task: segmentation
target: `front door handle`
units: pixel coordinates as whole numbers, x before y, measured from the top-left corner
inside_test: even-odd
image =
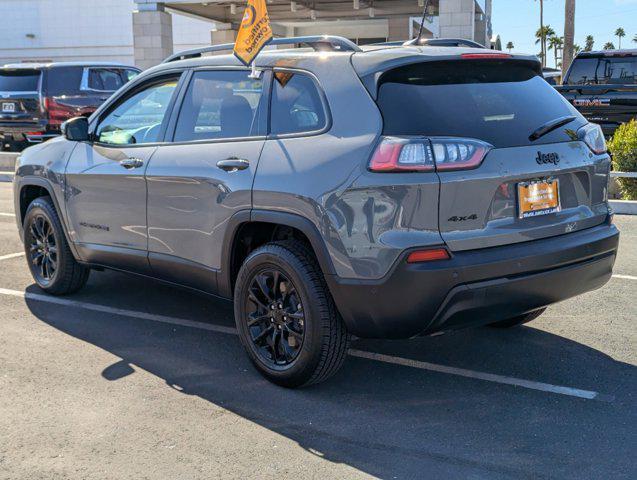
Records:
[[[227,159],[219,161],[217,164],[217,167],[225,171],[230,172],[234,172],[247,169],[250,165],[248,160],[232,157]]]
[[[138,168],[143,166],[144,164],[143,160],[142,160],[138,158],[129,158],[122,160],[119,162],[121,166],[127,169],[133,169]]]

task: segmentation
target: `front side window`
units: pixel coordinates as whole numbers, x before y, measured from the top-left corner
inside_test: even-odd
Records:
[[[306,75],[287,71],[277,71],[274,75],[271,109],[271,133],[276,135],[287,134],[296,134],[321,130],[326,126],[327,118],[324,106],[316,84],[312,78]]]
[[[184,99],[175,130],[174,141],[179,142],[248,137],[265,134],[263,109],[263,79],[250,79],[247,71],[201,71],[195,72]]]
[[[119,145],[145,144],[158,142],[162,124],[178,82],[178,78],[172,78],[155,83],[120,101],[101,121],[96,131],[96,137],[100,143]]]
[[[89,70],[88,81],[88,88],[92,90],[105,91],[116,91],[125,83],[121,75],[121,70],[117,69],[97,68],[92,68]]]

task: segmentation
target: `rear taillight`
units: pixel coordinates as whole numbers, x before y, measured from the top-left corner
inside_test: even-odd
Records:
[[[369,164],[369,170],[376,172],[396,172],[465,170],[476,168],[481,164],[489,150],[493,148],[490,144],[478,140],[450,137],[422,137],[416,138],[394,137],[383,137],[376,149]]]
[[[596,124],[589,123],[581,128],[578,132],[578,136],[589,148],[593,153],[598,154],[606,153],[608,149],[603,132],[600,126]]]
[[[47,113],[49,120],[49,124],[52,126],[59,126],[66,121],[78,115],[77,110],[74,108],[61,104],[51,97],[44,98],[44,107]]]

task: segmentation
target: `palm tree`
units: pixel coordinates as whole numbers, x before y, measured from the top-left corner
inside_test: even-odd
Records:
[[[637,43],[637,34],[634,35],[636,36],[634,36],[632,41],[635,43]]]
[[[582,51],[581,45],[575,44],[573,46],[573,57],[574,57]]]
[[[509,41],[506,46],[507,50],[508,48],[509,54],[514,47],[515,49],[513,42],[511,41]]]
[[[535,43],[541,45],[542,58],[543,66],[547,66],[546,65],[547,39],[555,35],[555,32],[550,25],[546,25],[537,30],[535,35],[536,39]]]
[[[548,48],[549,50],[553,49],[554,51],[555,61],[555,65],[557,69],[558,67],[558,57],[559,51],[563,46],[563,37],[561,37],[553,36],[549,38]]]
[[[593,49],[594,43],[594,37],[591,35],[587,35],[585,40],[585,44],[584,51],[590,51]]]
[[[567,71],[572,61],[574,54],[575,17],[575,0],[565,0],[565,12],[564,35],[564,46],[562,60],[562,77],[565,77]]]
[[[606,50],[614,50],[615,48],[614,44],[612,42],[608,42],[604,44],[603,49]]]
[[[620,27],[616,29],[615,34],[618,38],[618,41],[619,49],[621,49],[621,39],[626,36],[624,29]]]

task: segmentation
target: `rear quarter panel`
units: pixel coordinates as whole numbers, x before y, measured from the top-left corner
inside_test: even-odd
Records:
[[[437,231],[437,214],[438,180],[434,173],[425,179],[415,175],[374,174],[367,171],[368,162],[382,131],[382,119],[378,109],[349,62],[349,56],[341,55],[323,63],[314,61],[306,65],[302,59],[294,64],[294,68],[310,70],[317,76],[327,98],[331,110],[332,124],[330,131],[318,135],[293,138],[268,139],[260,159],[253,191],[253,205],[255,209],[281,211],[298,215],[309,219],[320,233],[330,255],[335,273],[341,278],[376,279],[383,277],[405,249],[414,246],[442,242]]]

